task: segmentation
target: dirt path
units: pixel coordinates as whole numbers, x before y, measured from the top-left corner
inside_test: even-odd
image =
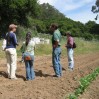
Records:
[[[75,70],[72,72],[68,70],[67,59],[66,57],[62,57],[61,60],[61,61],[63,68],[63,77],[61,78],[57,78],[51,77],[55,74],[54,73],[53,69],[51,65],[51,56],[43,56],[37,57],[35,58],[35,62],[34,66],[36,75],[36,79],[32,81],[24,81],[25,77],[25,68],[24,64],[18,63],[17,75],[18,79],[19,80],[10,80],[6,78],[6,65],[5,63],[6,61],[2,59],[0,62],[0,99],[64,99],[65,95],[67,95],[72,92],[74,91],[74,90],[78,85],[78,80],[82,77],[88,74],[94,70],[95,68],[99,66],[99,51],[98,53],[94,53],[90,54],[82,55],[75,56]]]

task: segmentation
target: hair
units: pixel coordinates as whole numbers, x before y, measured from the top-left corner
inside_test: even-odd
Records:
[[[28,45],[30,40],[31,40],[31,32],[28,32],[26,35],[26,47]]]
[[[10,32],[7,33],[5,38],[7,39],[7,45],[9,45],[11,41],[10,34]]]
[[[14,28],[9,28],[9,31],[12,31],[13,29]]]
[[[70,31],[68,31],[67,30],[66,35],[68,35],[72,36]]]
[[[11,31],[15,28],[17,28],[17,25],[13,24],[10,24],[9,27],[9,31]]]
[[[52,25],[51,23],[51,27],[56,29],[55,30],[59,29],[58,28],[58,24],[53,23]]]

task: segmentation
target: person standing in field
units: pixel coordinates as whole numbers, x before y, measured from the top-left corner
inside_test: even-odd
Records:
[[[51,30],[53,34],[52,39],[52,50],[53,48],[52,55],[52,62],[55,73],[55,77],[61,77],[62,75],[62,67],[60,62],[61,48],[61,43],[60,45],[61,38],[61,34],[58,28],[58,25],[54,24],[53,23],[50,27],[50,31]]]
[[[35,74],[33,66],[34,60],[34,53],[35,47],[35,43],[32,39],[31,41],[31,34],[29,31],[26,35],[26,39],[25,43],[23,43],[22,47],[23,45],[23,53],[24,51],[23,56],[24,60],[26,69],[26,80],[31,80],[35,79]]]
[[[74,68],[74,64],[73,51],[74,53],[73,48],[74,40],[72,36],[71,37],[71,32],[69,30],[67,33],[66,31],[67,40],[67,44],[66,45],[67,49],[68,63],[68,67],[70,71],[71,69],[71,72]]]
[[[7,68],[8,75],[8,78],[11,79],[17,79],[16,75],[17,61],[17,56],[16,49],[16,45],[18,45],[15,32],[16,32],[17,25],[13,24],[9,25],[9,31],[6,35],[5,39],[6,41],[6,45],[5,50],[7,62],[7,66],[8,70]]]

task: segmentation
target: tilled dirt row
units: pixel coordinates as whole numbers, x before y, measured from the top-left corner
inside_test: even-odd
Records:
[[[20,63],[18,62],[17,74],[18,80],[11,80],[7,78],[6,71],[6,61],[2,59],[1,58],[0,65],[0,99],[62,99],[70,93],[74,91],[74,90],[79,84],[78,82],[80,78],[92,72],[95,68],[99,66],[99,51],[98,53],[94,53],[83,55],[79,55],[75,56],[75,68],[72,72],[68,70],[68,68],[67,57],[61,57],[61,61],[63,69],[63,75],[61,78],[57,78],[53,77],[54,73],[53,68],[51,62],[51,56],[41,56],[35,57],[35,61],[34,66],[36,76],[35,80],[31,81],[25,81],[25,68],[24,63]]]

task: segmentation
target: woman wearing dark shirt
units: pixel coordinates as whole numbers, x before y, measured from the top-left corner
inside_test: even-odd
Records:
[[[8,74],[8,78],[13,79],[17,79],[15,73],[16,73],[16,69],[17,65],[16,67],[17,63],[17,56],[16,49],[16,45],[19,45],[17,43],[16,34],[15,34],[17,26],[13,24],[9,25],[9,31],[6,35],[6,39],[5,37],[6,42],[6,46],[5,50],[7,62],[7,65],[8,69],[7,70]]]

